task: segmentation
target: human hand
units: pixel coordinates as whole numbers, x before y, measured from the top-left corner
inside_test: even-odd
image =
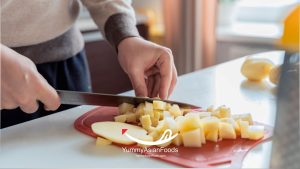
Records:
[[[128,75],[135,91],[136,96],[149,97],[156,97],[158,96],[162,99],[167,99],[172,92],[176,84],[177,80],[177,72],[174,63],[173,56],[171,50],[165,47],[156,44],[138,37],[130,37],[122,40],[118,46],[118,57],[120,64],[123,69]]]
[[[1,64],[1,109],[13,109],[19,107],[26,113],[32,113],[38,110],[38,100],[42,102],[47,110],[56,110],[60,105],[60,100],[58,95],[54,88],[52,88],[37,70],[35,64],[29,59],[5,46],[0,43],[1,51],[1,56],[0,54]]]

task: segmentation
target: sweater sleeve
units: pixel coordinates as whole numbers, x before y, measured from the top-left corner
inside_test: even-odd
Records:
[[[136,27],[136,20],[134,10],[131,5],[131,0],[81,0],[83,4],[87,7],[91,16],[101,32],[106,38],[114,48],[117,48],[118,44],[124,39],[128,37],[133,37],[140,36]]]

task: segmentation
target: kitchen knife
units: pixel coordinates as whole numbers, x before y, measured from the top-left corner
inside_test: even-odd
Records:
[[[81,92],[73,91],[57,90],[59,97],[60,95],[61,102],[62,104],[79,105],[95,105],[108,106],[112,106],[116,107],[123,103],[128,103],[132,104],[136,106],[141,103],[150,102],[152,103],[155,100],[160,100],[155,98],[137,97],[125,96],[109,94],[93,93]],[[173,101],[167,100],[161,100],[162,101],[173,104],[177,104],[181,107],[184,108],[195,109],[199,108],[199,106]]]

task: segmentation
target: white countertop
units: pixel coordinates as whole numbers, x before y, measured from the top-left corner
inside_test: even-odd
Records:
[[[85,135],[74,129],[73,124],[76,119],[86,112],[94,108],[94,106],[82,106],[72,109],[14,126],[6,128],[1,130],[0,159],[0,168],[75,168],[128,167],[143,168],[147,167],[166,168],[177,166],[155,159],[138,157],[134,154],[124,152],[118,147],[111,145],[103,147],[96,147],[94,138]],[[212,105],[226,105],[230,107],[234,113],[246,113],[250,112],[255,120],[266,124],[273,125],[275,118],[275,86],[266,81],[262,83],[255,83],[246,81],[244,77],[240,74],[240,67],[244,58],[232,61],[206,69],[185,75],[180,77],[176,89],[170,99],[187,102],[205,107]],[[243,163],[243,168],[267,168],[270,157],[271,145],[271,141],[259,145],[252,150],[246,157]],[[271,59],[276,63],[282,62],[283,56],[283,52],[272,52],[262,54],[258,56],[267,57]],[[125,94],[132,94],[131,91]]]

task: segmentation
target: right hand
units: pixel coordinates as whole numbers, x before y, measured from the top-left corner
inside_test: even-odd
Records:
[[[54,88],[51,87],[48,83],[37,70],[36,66],[31,60],[20,54],[1,44],[1,56],[0,54],[1,63],[1,102],[0,109],[14,109],[20,107],[24,112],[28,113],[32,113],[38,110],[38,105],[37,101],[41,101],[43,103],[46,110],[56,110],[60,105],[60,100],[58,95]]]

